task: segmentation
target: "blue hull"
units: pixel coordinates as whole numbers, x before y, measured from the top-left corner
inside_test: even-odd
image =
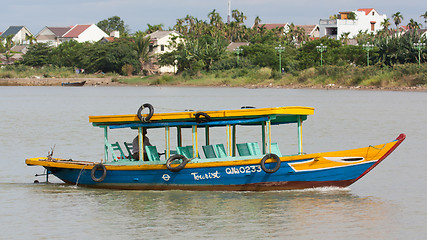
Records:
[[[295,189],[311,187],[332,186],[344,187],[350,185],[376,163],[371,162],[336,168],[295,172],[287,163],[283,162],[280,168],[276,173],[266,173],[261,169],[260,165],[251,165],[198,168],[185,168],[178,172],[172,172],[166,169],[156,170],[108,170],[105,179],[101,182],[92,181],[91,170],[86,170],[59,168],[47,168],[51,173],[60,179],[67,183],[91,187],[129,189],[162,189],[209,190],[270,190]],[[267,163],[266,167],[273,168],[276,163]],[[97,178],[101,175],[100,170],[95,174]]]

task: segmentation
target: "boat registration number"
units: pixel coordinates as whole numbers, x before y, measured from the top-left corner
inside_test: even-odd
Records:
[[[253,166],[249,166],[233,167],[229,167],[225,169],[227,175],[228,174],[248,174],[257,172],[261,172],[262,170],[260,166],[261,165],[251,165]]]

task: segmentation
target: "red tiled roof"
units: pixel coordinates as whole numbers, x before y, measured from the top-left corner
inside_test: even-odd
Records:
[[[75,26],[62,37],[69,38],[76,38],[83,32],[92,25],[77,25]]]
[[[286,23],[282,23],[284,24],[259,24],[260,27],[263,27],[269,30],[270,30],[277,28],[284,27],[286,26]]]
[[[365,13],[365,15],[367,15],[373,10],[375,9],[373,8],[367,8],[363,9],[359,9],[356,11],[364,11]]]

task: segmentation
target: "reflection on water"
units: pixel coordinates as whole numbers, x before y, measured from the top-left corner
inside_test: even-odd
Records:
[[[27,197],[23,198],[13,195],[1,199],[1,206],[11,200],[23,208],[11,210],[0,210],[2,216],[24,215],[32,220],[23,222],[33,235],[50,239],[67,239],[71,234],[77,238],[97,237],[91,239],[109,238],[113,235],[115,240],[122,236],[128,239],[169,238],[182,239],[189,235],[193,238],[250,239],[286,237],[312,239],[347,238],[363,238],[385,239],[391,237],[392,231],[384,231],[381,226],[398,230],[393,220],[395,213],[391,204],[371,197],[359,197],[346,188],[325,188],[295,191],[255,192],[204,192],[182,191],[120,191],[89,189],[59,184],[37,184],[33,185],[7,184],[2,186],[2,190],[8,190]],[[13,232],[10,228],[0,234],[4,236],[11,234],[21,238],[29,238],[29,232]],[[21,224],[22,219],[11,217],[13,222],[1,223],[6,225]],[[366,233],[364,229],[370,229]]]

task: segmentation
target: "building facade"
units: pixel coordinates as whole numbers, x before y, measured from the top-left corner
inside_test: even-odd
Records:
[[[359,9],[355,11],[349,12],[341,12],[337,15],[336,19],[320,19],[319,24],[320,37],[326,36],[330,38],[336,39],[340,39],[344,33],[349,33],[349,38],[354,38],[360,31],[364,32],[373,33],[381,29],[382,29],[381,23],[387,18],[385,14],[383,15],[379,14],[374,8],[368,8],[366,9]],[[356,19],[351,19],[352,14]]]

